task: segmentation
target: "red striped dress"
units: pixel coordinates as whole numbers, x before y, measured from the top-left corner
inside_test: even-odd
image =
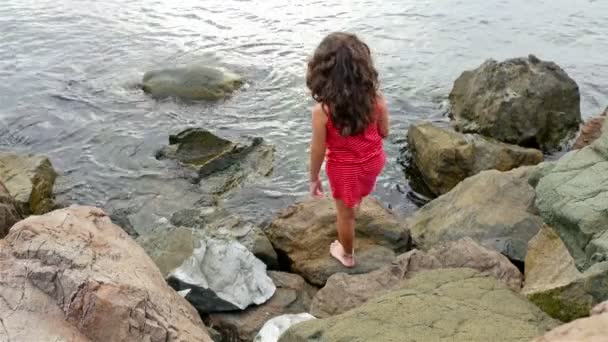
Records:
[[[381,109],[378,103],[374,109],[374,121],[360,134],[353,136],[342,136],[333,124],[331,118],[331,114],[328,110],[326,145],[327,149],[326,158],[326,173],[328,177],[333,197],[342,200],[348,208],[356,207],[364,197],[368,196],[374,189],[377,178],[380,174],[386,162],[386,157],[383,147],[383,139],[379,131],[377,120]]]

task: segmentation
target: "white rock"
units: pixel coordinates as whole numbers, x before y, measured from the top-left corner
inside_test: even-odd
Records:
[[[277,342],[283,333],[290,327],[295,324],[303,322],[317,318],[307,313],[302,313],[300,314],[288,314],[276,317],[266,322],[265,324],[256,336],[253,342]]]

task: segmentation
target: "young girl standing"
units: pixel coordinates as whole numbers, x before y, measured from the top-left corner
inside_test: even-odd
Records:
[[[378,91],[378,74],[374,67],[369,47],[354,35],[346,33],[331,33],[320,43],[308,65],[306,81],[316,103],[312,111],[312,134],[310,164],[310,192],[315,197],[324,196],[319,175],[322,164],[326,158],[326,171],[337,208],[337,227],[338,239],[330,245],[330,254],[347,267],[354,267],[354,239],[356,210],[362,199],[373,191],[376,181],[385,164],[386,158],[383,148],[383,139],[387,137],[389,132],[389,119],[385,101]]]

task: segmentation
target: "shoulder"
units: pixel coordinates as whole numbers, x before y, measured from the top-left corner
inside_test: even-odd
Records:
[[[328,115],[325,111],[322,105],[323,104],[318,103],[313,106],[312,111],[312,118],[313,122],[319,123],[326,124],[328,120]]]

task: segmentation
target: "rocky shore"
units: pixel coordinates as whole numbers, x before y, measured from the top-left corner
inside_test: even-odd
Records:
[[[228,138],[195,126],[171,135],[167,146],[156,153],[157,160],[167,164],[201,193],[191,206],[180,208],[151,228],[130,224],[129,213],[77,205],[62,207],[53,200],[53,185],[60,174],[46,157],[0,152],[0,341],[255,341],[259,342],[342,341],[601,341],[608,335],[608,132],[605,113],[582,124],[578,85],[557,65],[531,56],[498,62],[491,60],[457,78],[450,96],[452,123],[444,126],[423,122],[412,124],[407,135],[408,173],[413,187],[431,200],[410,217],[400,217],[371,197],[363,202],[357,220],[357,268],[346,269],[328,255],[328,244],[335,239],[335,215],[332,201],[307,199],[283,209],[266,226],[250,223],[222,206],[223,196],[272,173],[275,148],[259,137]],[[243,83],[237,76],[220,70],[197,68],[154,71],[144,77],[142,88],[154,97],[178,97],[190,100],[216,100],[228,96]]]

